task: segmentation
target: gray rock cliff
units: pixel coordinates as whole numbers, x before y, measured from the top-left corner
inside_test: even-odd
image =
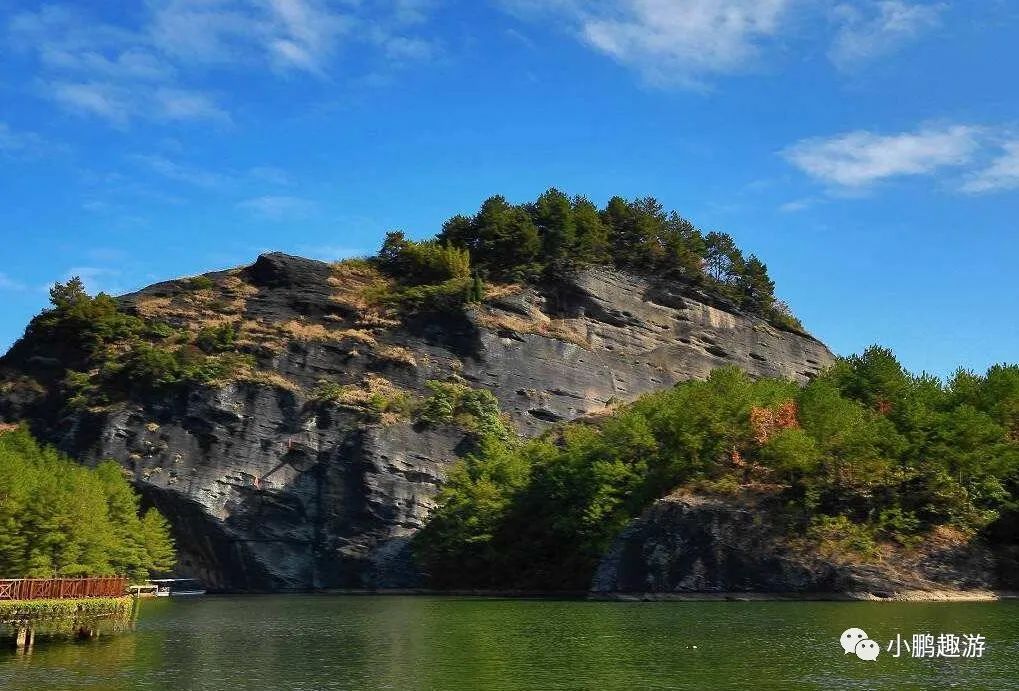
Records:
[[[645,279],[605,269],[591,269],[552,285],[501,290],[463,313],[425,314],[396,321],[372,315],[356,297],[361,285],[330,264],[270,253],[245,269],[208,274],[217,290],[188,292],[184,281],[163,282],[119,299],[125,310],[180,326],[230,319],[242,324],[241,338],[265,374],[216,386],[194,386],[172,395],[132,399],[101,410],[67,411],[40,393],[10,384],[0,398],[0,418],[29,421],[36,434],[87,461],[114,458],[130,471],[144,496],[170,519],[181,555],[180,572],[200,577],[212,587],[233,591],[357,587],[411,587],[421,584],[409,552],[409,538],[424,523],[446,471],[471,442],[454,426],[422,426],[403,419],[368,419],[356,406],[323,402],[312,394],[323,380],[371,393],[381,387],[417,396],[427,395],[426,381],[458,374],[474,386],[489,388],[520,434],[534,436],[556,421],[579,418],[732,363],[758,376],[783,376],[805,381],[833,359],[826,347],[810,337],[781,330],[689,286]],[[32,361],[25,344],[2,363],[6,381],[59,363]],[[696,581],[655,575],[664,584]]]
[[[882,598],[913,591],[989,589],[995,586],[995,564],[992,554],[978,543],[965,544],[929,542],[923,549],[897,554],[894,558],[874,563],[859,563],[857,559],[842,559],[837,555],[820,556],[814,549],[797,544],[783,525],[778,508],[752,501],[692,495],[667,497],[655,503],[621,533],[601,561],[590,586],[595,594],[629,593],[681,595],[685,593],[774,593],[778,594],[835,593]]]

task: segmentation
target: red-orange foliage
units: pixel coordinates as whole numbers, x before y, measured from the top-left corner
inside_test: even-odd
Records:
[[[784,429],[794,429],[799,428],[798,417],[798,407],[795,401],[790,400],[779,406],[776,410],[755,407],[750,410],[750,423],[753,436],[757,443],[763,445],[777,432]]]

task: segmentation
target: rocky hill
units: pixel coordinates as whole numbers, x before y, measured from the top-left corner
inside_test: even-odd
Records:
[[[0,418],[6,422],[27,421],[38,437],[89,463],[112,457],[132,473],[139,490],[170,519],[181,557],[179,571],[226,590],[269,590],[346,587],[407,587],[421,584],[408,549],[409,538],[423,525],[448,466],[472,447],[478,407],[493,399],[508,429],[534,437],[555,422],[598,415],[644,394],[733,364],[754,375],[808,380],[834,359],[825,346],[807,335],[778,327],[688,282],[640,277],[605,267],[578,269],[550,282],[490,284],[482,301],[451,309],[401,310],[376,297],[385,291],[385,280],[365,262],[323,263],[273,252],[247,267],[157,284],[116,300],[116,311],[129,316],[135,345],[130,352],[109,334],[100,334],[108,360],[100,366],[41,327],[32,329],[0,362]],[[176,354],[171,362],[163,355],[172,344]],[[443,414],[418,415],[421,406]],[[446,400],[452,390],[463,404]]]

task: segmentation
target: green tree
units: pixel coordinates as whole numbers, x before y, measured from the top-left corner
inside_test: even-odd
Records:
[[[767,266],[754,255],[750,256],[743,265],[741,273],[736,277],[741,306],[759,313],[768,313],[772,310],[775,299],[774,294],[775,285],[768,275]]]
[[[543,258],[547,261],[556,262],[571,256],[577,241],[577,231],[572,204],[569,197],[555,188],[550,188],[538,198],[531,208],[531,216],[541,238]]]
[[[173,566],[173,547],[165,521],[152,510],[140,517],[138,499],[117,464],[107,460],[91,471],[50,448],[39,445],[24,428],[0,434],[0,546],[0,573],[13,577],[93,576],[121,574],[142,580],[151,570],[164,570]]]
[[[609,229],[603,221],[596,206],[586,198],[577,196],[573,201],[573,215],[576,232],[577,260],[581,263],[606,263],[611,260]]]
[[[712,231],[705,236],[705,263],[708,276],[717,284],[725,286],[734,284],[744,270],[744,261],[741,253],[731,235]]]

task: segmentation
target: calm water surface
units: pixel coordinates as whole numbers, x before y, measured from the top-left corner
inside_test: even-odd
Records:
[[[45,644],[26,657],[0,651],[0,689],[42,691],[146,689],[158,690],[365,689],[507,690],[518,689],[564,690],[769,688],[780,689],[1019,689],[1019,602],[981,603],[935,603],[705,602],[633,603],[421,597],[290,595],[145,601],[136,633],[96,642]],[[981,659],[914,659],[905,654],[897,659],[883,649],[877,662],[865,662],[843,652],[837,640],[842,630],[860,626],[884,648],[897,633],[910,640],[913,633],[980,633],[988,640]]]

